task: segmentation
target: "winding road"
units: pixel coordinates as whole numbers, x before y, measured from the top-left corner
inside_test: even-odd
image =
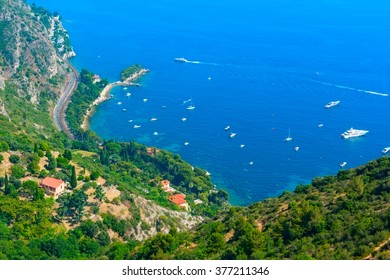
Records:
[[[65,118],[65,112],[68,105],[70,101],[70,98],[74,90],[77,88],[79,77],[78,71],[68,62],[64,61],[69,67],[71,71],[67,74],[64,87],[62,88],[60,97],[57,102],[53,110],[53,120],[58,130],[65,132],[72,140],[74,137],[66,123]]]

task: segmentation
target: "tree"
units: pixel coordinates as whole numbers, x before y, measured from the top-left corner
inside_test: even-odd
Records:
[[[75,189],[77,186],[77,180],[75,166],[72,166],[72,171],[70,184],[72,189]]]
[[[0,165],[4,159],[3,155],[1,153],[0,156]]]
[[[20,161],[20,157],[17,155],[12,155],[9,157],[9,161],[14,164],[16,164]]]
[[[63,156],[65,158],[69,160],[72,160],[72,154],[70,150],[66,149],[65,150]]]
[[[47,170],[55,170],[53,169],[57,168],[57,162],[55,158],[51,153],[47,152],[47,155],[46,153],[48,160],[48,162],[46,166],[45,166]]]
[[[24,176],[25,172],[25,171],[22,166],[18,165],[13,165],[11,168],[12,176],[16,178],[16,179],[20,179]]]
[[[95,190],[95,198],[99,200],[101,202],[104,197],[104,194],[103,189],[101,185],[98,185]]]

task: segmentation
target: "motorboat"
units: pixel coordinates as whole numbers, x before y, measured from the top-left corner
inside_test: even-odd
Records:
[[[384,154],[385,154],[390,151],[390,147],[387,147],[383,149],[382,152]]]
[[[229,137],[232,138],[236,136],[236,133],[232,132],[233,133],[230,133]]]
[[[328,108],[330,108],[335,106],[339,104],[341,102],[339,101],[332,101],[330,102],[323,107]]]
[[[341,169],[342,168],[348,163],[346,162],[342,162],[340,165]]]
[[[182,57],[180,58],[174,58],[174,61],[179,62],[190,62],[188,60]]]

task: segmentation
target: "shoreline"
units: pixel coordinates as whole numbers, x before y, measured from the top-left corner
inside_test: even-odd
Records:
[[[135,81],[145,74],[151,70],[144,68],[137,72],[132,75],[124,81],[118,81],[111,83],[107,84],[101,92],[98,98],[94,100],[94,101],[89,107],[84,115],[82,124],[80,125],[81,129],[85,131],[88,130],[90,124],[90,120],[94,113],[97,106],[107,100],[110,99],[110,93],[112,89],[113,88],[119,86],[140,86],[140,84],[134,83]]]

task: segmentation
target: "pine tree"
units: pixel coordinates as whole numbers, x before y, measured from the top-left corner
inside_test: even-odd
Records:
[[[75,166],[72,166],[71,182],[70,183],[72,189],[75,189],[77,186],[77,182],[76,173]]]
[[[4,192],[6,195],[10,193],[9,183],[8,176],[9,175],[5,174],[5,178],[4,182],[5,188]]]

